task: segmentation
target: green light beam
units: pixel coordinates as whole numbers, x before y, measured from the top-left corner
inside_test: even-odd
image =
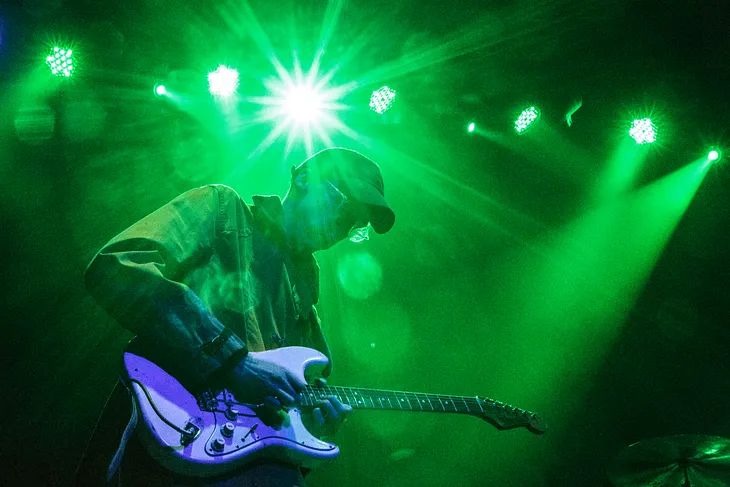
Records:
[[[571,403],[575,408],[591,384],[591,377],[598,372],[602,359],[612,346],[670,237],[699,187],[710,165],[704,159],[690,164],[656,182],[594,210],[542,241],[542,255],[534,255],[530,250],[518,258],[514,271],[514,315],[508,318],[515,328],[502,338],[505,355],[513,358],[523,372],[519,377],[503,377],[504,381],[514,388],[510,393],[541,409],[556,411],[555,421],[570,421]]]
[[[648,152],[646,146],[636,144],[632,139],[626,138],[621,138],[618,148],[609,161],[604,173],[600,176],[595,189],[595,198],[596,202],[601,203],[612,199],[619,195],[623,194],[632,189],[640,169],[642,168]]]

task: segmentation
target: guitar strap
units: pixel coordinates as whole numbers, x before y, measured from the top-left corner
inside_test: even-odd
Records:
[[[107,472],[107,482],[110,482],[111,480],[118,471],[122,463],[124,451],[137,425],[138,419],[138,409],[135,398],[131,396],[132,410],[131,416],[121,438],[120,443],[109,465]],[[132,396],[132,395],[124,382],[122,381],[123,385],[127,388],[127,392]]]

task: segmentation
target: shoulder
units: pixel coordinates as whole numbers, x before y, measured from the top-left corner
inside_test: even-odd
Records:
[[[213,193],[217,194],[221,198],[237,200],[243,200],[240,196],[234,189],[229,186],[222,184],[207,184],[209,185],[202,186],[192,191],[199,191]]]
[[[241,204],[245,206],[241,197],[233,188],[223,184],[209,184],[186,191],[176,198],[178,200],[200,200],[207,199],[215,202],[220,207]]]
[[[253,224],[253,216],[249,207],[244,201],[242,197],[232,187],[222,184],[209,184],[196,189],[195,191],[213,193],[217,199],[218,209],[218,221],[219,227],[224,231],[235,231],[242,235],[250,235]]]

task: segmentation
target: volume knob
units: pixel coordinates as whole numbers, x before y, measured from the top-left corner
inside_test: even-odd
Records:
[[[212,449],[217,452],[221,452],[224,450],[225,446],[225,442],[222,438],[217,438],[213,441],[212,445]]]
[[[221,431],[222,435],[229,438],[233,436],[235,426],[232,422],[227,422],[221,427]]]
[[[229,420],[231,421],[235,421],[237,419],[239,412],[236,408],[229,407],[224,413],[225,417]]]

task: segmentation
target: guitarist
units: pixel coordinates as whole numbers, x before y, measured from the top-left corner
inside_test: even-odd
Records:
[[[276,410],[294,404],[304,384],[278,366],[247,354],[285,346],[308,346],[330,355],[314,305],[318,303],[319,277],[314,251],[324,250],[357,233],[362,237],[371,228],[381,234],[391,230],[396,216],[385,199],[381,171],[373,161],[352,150],[333,148],[316,153],[291,171],[291,185],[283,201],[277,196],[252,196],[253,204],[248,206],[234,190],[224,185],[208,185],[186,192],[117,235],[100,250],[86,269],[85,280],[89,293],[117,321],[136,335],[129,348],[158,364],[191,391],[220,386],[230,389],[238,400]],[[263,461],[219,477],[196,478],[171,473],[151,459],[134,434],[137,417],[127,389],[118,384],[108,401],[78,469],[76,482],[80,486],[106,485],[170,487],[175,486],[304,487],[303,472],[296,466]],[[333,434],[352,409],[332,396],[311,411],[312,434]],[[331,363],[322,375],[331,373]]]

